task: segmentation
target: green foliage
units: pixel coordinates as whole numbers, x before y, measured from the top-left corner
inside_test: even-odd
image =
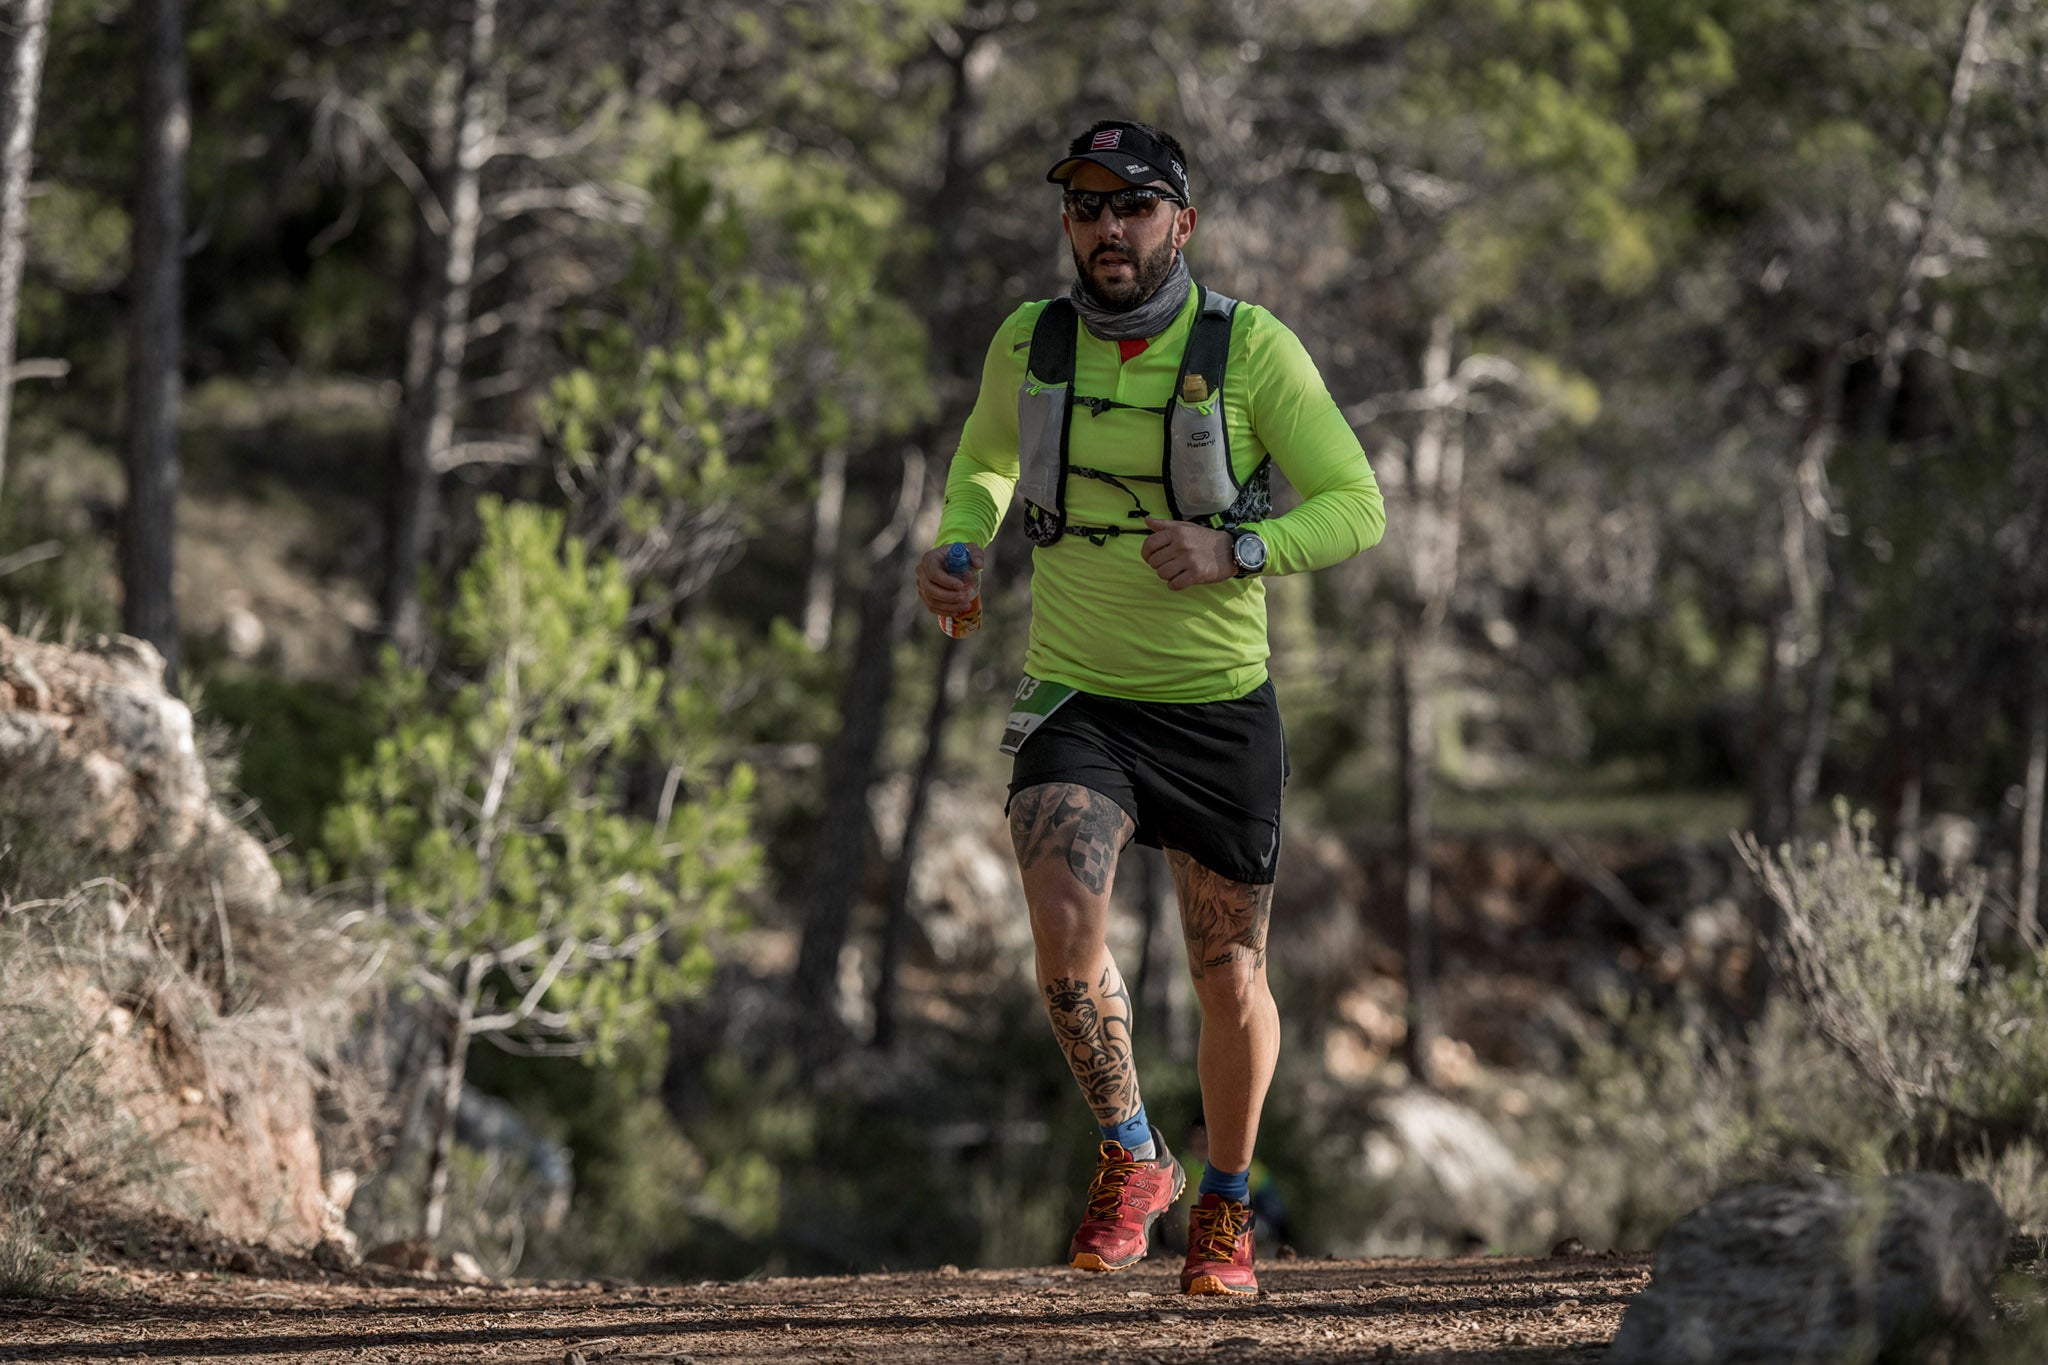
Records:
[[[837,1164],[838,1157],[821,1146],[820,1135],[831,1128],[818,1103],[808,1095],[791,1058],[777,1058],[762,1070],[750,1069],[735,1056],[713,1057],[703,1076],[707,1103],[704,1117],[692,1126],[693,1137],[708,1159],[702,1182],[702,1210],[743,1241],[759,1245],[780,1227],[785,1215],[785,1179],[793,1186],[838,1184],[816,1168],[821,1159]]]
[[[326,810],[338,799],[349,764],[367,757],[375,735],[353,690],[320,680],[297,681],[266,672],[218,673],[203,682],[204,712],[235,731],[240,789],[260,798],[262,820],[288,842],[287,851],[302,853],[317,847]]]
[[[1419,31],[1398,111],[1395,135],[1465,187],[1444,219],[1440,238],[1446,258],[1435,264],[1426,284],[1462,317],[1523,312],[1534,300],[1554,300],[1559,284],[1589,285],[1612,296],[1638,294],[1653,286],[1681,232],[1642,158],[1645,144],[1670,154],[1669,142],[1697,136],[1696,112],[1734,81],[1730,37],[1702,6],[1663,7],[1647,16],[1601,0],[1552,0],[1535,6],[1483,2],[1457,5],[1443,23]]]
[[[675,112],[647,110],[626,159],[625,174],[652,199],[651,223],[630,245],[630,261],[607,315],[577,325],[567,342],[577,364],[554,382],[541,414],[565,482],[580,490],[575,528],[621,555],[633,583],[661,582],[674,602],[693,596],[761,526],[770,506],[806,478],[822,448],[861,445],[904,430],[932,413],[922,327],[910,307],[881,288],[880,272],[904,233],[899,202],[828,158],[779,152],[767,138],[714,138],[701,114],[687,105]]]
[[[374,690],[383,733],[370,760],[352,769],[325,831],[336,874],[366,879],[389,932],[414,951],[440,994],[452,991],[473,958],[497,969],[481,986],[480,1012],[503,1020],[501,1031],[549,1037],[609,1060],[623,1039],[658,1027],[655,1009],[701,982],[709,966],[703,936],[723,921],[757,866],[747,820],[754,778],[743,765],[687,794],[669,785],[651,815],[632,809],[625,784],[636,763],[658,763],[679,774],[688,753],[652,746],[678,702],[666,699],[650,643],[631,628],[631,594],[620,565],[563,536],[563,516],[531,505],[482,506],[483,544],[458,583],[444,623],[453,673],[434,677],[387,659]]]
[[[27,229],[29,250],[61,289],[77,291],[104,291],[114,286],[126,276],[131,224],[119,201],[97,195],[84,187],[59,183],[31,201]]]
[[[617,1106],[609,1105],[577,1124],[572,1140],[578,1155],[578,1189],[567,1227],[542,1248],[535,1269],[557,1266],[566,1272],[641,1275],[660,1264],[700,1199],[705,1159],[682,1135],[673,1117],[657,1097],[640,1096]],[[609,1132],[599,1136],[592,1121],[600,1115],[609,1121]]]
[[[51,424],[18,394],[5,486],[0,486],[0,559],[41,546],[56,552],[0,576],[0,621],[30,637],[69,639],[115,629],[120,617],[107,589],[116,579],[113,547],[88,527],[79,502],[88,494],[73,477],[82,469],[105,470],[114,463],[111,456],[72,432],[51,433]]]
[[[520,1155],[497,1150],[477,1151],[459,1143],[452,1150],[448,1171],[444,1236],[448,1244],[473,1254],[488,1275],[507,1278],[517,1271],[533,1272],[528,1251],[545,1236],[549,1192]],[[348,1209],[349,1225],[365,1247],[416,1235],[419,1229],[419,1191],[425,1182],[428,1153],[422,1145],[408,1149],[393,1165],[375,1173],[355,1194]]]

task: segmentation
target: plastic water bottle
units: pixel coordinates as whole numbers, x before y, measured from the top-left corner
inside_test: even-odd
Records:
[[[947,547],[944,563],[948,573],[967,576],[972,598],[966,610],[958,615],[945,615],[940,618],[941,630],[951,638],[963,638],[978,630],[982,623],[982,606],[980,592],[980,571],[972,569],[969,546],[956,541]]]

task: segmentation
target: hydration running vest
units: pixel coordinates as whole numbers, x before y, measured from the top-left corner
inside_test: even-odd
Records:
[[[1266,461],[1241,485],[1232,468],[1222,396],[1236,300],[1197,286],[1197,309],[1171,396],[1163,412],[1164,447],[1161,476],[1119,476],[1069,463],[1069,450],[1079,318],[1074,302],[1065,296],[1049,301],[1036,321],[1018,399],[1019,461],[1018,493],[1025,499],[1025,531],[1035,545],[1049,546],[1071,531],[1099,545],[1127,531],[1142,532],[1146,508],[1122,478],[1164,484],[1170,519],[1207,520],[1222,515],[1226,523],[1257,519],[1271,508]],[[1068,526],[1064,495],[1070,473],[1111,483],[1133,497],[1133,526]],[[1103,398],[1081,399],[1096,414],[1122,404]]]

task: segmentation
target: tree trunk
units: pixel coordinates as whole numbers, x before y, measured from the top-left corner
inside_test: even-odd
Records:
[[[421,1237],[430,1247],[441,1233],[445,1217],[447,1190],[458,1108],[466,1074],[469,1028],[482,987],[483,961],[473,956],[464,967],[459,1000],[446,1033],[435,1116],[434,1134],[429,1155],[422,1212]]]
[[[26,202],[42,71],[47,43],[50,0],[19,0],[14,9],[15,38],[6,91],[4,150],[0,150],[0,492],[4,492],[9,436],[20,295],[25,262]]]
[[[1410,630],[1397,633],[1394,681],[1397,727],[1397,800],[1406,944],[1406,1030],[1403,1059],[1416,1083],[1434,1089],[1438,1081],[1434,1057],[1440,1027],[1435,978],[1435,938],[1432,908],[1433,885],[1429,853],[1433,829],[1433,767],[1435,756],[1435,723],[1431,670],[1424,656],[1426,645]]]
[[[388,545],[383,611],[385,631],[406,657],[417,659],[424,649],[425,635],[418,580],[438,525],[440,472],[453,442],[462,371],[467,348],[471,291],[481,218],[481,175],[491,140],[489,84],[498,0],[474,0],[467,23],[451,166],[435,180],[442,186],[447,232],[433,284],[433,331],[419,401],[407,416],[404,455]]]
[[[2027,750],[2018,843],[2015,919],[2017,932],[2022,942],[2035,949],[2041,945],[2040,899],[2042,890],[2042,866],[2044,806],[2048,806],[2048,647],[2039,636],[2039,626],[2031,651],[2027,714]]]
[[[873,1047],[885,1050],[893,1045],[896,1029],[896,989],[902,952],[910,921],[910,891],[932,787],[943,758],[944,739],[953,712],[964,692],[971,646],[941,638],[932,703],[927,712],[923,753],[913,779],[903,830],[885,902],[885,918],[874,999]]]
[[[128,363],[127,498],[122,524],[123,630],[154,645],[166,660],[166,685],[175,689],[179,660],[177,612],[173,592],[182,346],[182,264],[185,233],[184,196],[190,129],[181,5],[179,0],[137,0],[143,69],[133,233],[133,293]]]
[[[836,444],[825,451],[822,458],[801,627],[804,640],[813,650],[822,650],[829,644],[836,596],[839,542],[845,500],[847,451]]]
[[[1435,985],[1433,891],[1430,847],[1433,831],[1433,780],[1436,755],[1435,660],[1457,578],[1465,433],[1453,386],[1454,324],[1446,314],[1434,320],[1421,369],[1426,406],[1422,426],[1408,454],[1403,480],[1407,518],[1406,545],[1414,615],[1395,629],[1395,676],[1400,857],[1407,942],[1407,1032],[1403,1056],[1416,1083],[1433,1089],[1438,1081],[1433,1055],[1439,1027]]]
[[[1921,288],[1942,248],[1958,191],[1964,139],[1972,99],[1989,54],[1987,37],[1992,8],[1991,0],[1972,0],[1958,43],[1943,123],[1935,142],[1916,241],[1900,275],[1880,349],[1880,389],[1888,403],[1897,396],[1902,380],[1902,364],[1925,305]]]
[[[1789,794],[1787,817],[1789,829],[1797,831],[1817,795],[1831,724],[1833,697],[1839,663],[1840,618],[1845,608],[1840,574],[1830,569],[1821,592],[1818,650],[1809,671],[1804,722]]]
[[[1924,767],[1922,719],[1922,689],[1917,661],[1895,645],[1891,657],[1890,770],[1886,778],[1885,825],[1885,848],[1900,865],[1902,877],[1910,884],[1917,878],[1920,855],[1920,833]]]
[[[1774,849],[1782,839],[1783,822],[1780,792],[1785,789],[1780,777],[1783,769],[1784,655],[1790,627],[1790,608],[1781,608],[1772,612],[1767,622],[1758,694],[1752,719],[1749,779],[1749,826],[1764,847]]]
[[[411,453],[419,443],[418,433],[434,356],[438,259],[446,238],[433,232],[421,214],[413,214],[413,237],[408,255],[406,289],[408,316],[399,379],[399,402],[388,438],[382,514],[384,537],[380,607],[388,636],[392,620],[403,611],[401,584],[415,580],[420,567],[416,556],[410,559],[399,550],[414,534],[407,519],[415,496],[409,476]]]
[[[884,536],[862,596],[857,636],[840,699],[842,727],[826,753],[825,807],[812,842],[804,897],[804,925],[794,985],[805,1028],[800,1048],[809,1063],[821,1061],[836,1047],[841,1023],[837,1010],[839,961],[864,881],[867,835],[870,829],[869,795],[878,761],[887,707],[894,690],[896,646],[905,632],[915,598],[909,572],[918,552],[915,525],[926,491],[922,456],[913,451],[906,455],[904,506]]]

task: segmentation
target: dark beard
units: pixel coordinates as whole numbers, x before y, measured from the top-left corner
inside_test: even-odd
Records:
[[[1176,252],[1169,237],[1150,255],[1140,256],[1128,251],[1121,253],[1130,257],[1135,268],[1129,285],[1119,290],[1119,296],[1106,295],[1097,285],[1076,250],[1074,254],[1078,286],[1095,305],[1108,312],[1128,312],[1149,300],[1172,272]]]

